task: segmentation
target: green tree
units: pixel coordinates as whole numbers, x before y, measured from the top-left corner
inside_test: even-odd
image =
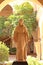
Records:
[[[9,36],[10,37],[12,33],[12,31],[14,27],[14,26],[11,21],[7,20],[9,19],[1,16],[0,17],[0,38],[3,38]]]
[[[13,22],[15,26],[17,24],[19,19],[22,18],[24,19],[24,23],[27,27],[30,34],[31,36],[32,34],[32,32],[35,31],[38,25],[38,23],[36,21],[36,12],[34,12],[33,8],[29,2],[24,2],[24,3],[20,5],[16,5],[14,6],[15,10],[13,15],[12,15],[14,19],[13,19],[12,23]]]

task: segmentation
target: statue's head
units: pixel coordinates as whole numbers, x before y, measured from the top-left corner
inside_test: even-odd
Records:
[[[19,24],[22,25],[23,25],[24,20],[22,19],[23,18],[19,19]]]

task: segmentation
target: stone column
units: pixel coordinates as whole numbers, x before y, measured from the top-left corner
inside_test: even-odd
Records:
[[[40,32],[41,44],[41,58],[43,61],[43,21],[39,21],[41,22],[40,25]]]
[[[37,60],[40,60],[41,53],[40,49],[41,51],[40,42],[40,33],[39,28],[38,26],[36,33],[35,31],[34,40],[34,54],[35,52],[37,56],[35,56],[39,59]]]
[[[35,52],[37,56],[35,56],[39,59],[37,60],[40,60],[40,54],[41,56],[40,49],[40,41],[34,41],[34,54]]]

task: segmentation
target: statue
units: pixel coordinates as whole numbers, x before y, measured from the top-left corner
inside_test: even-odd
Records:
[[[17,49],[16,57],[17,61],[26,61],[26,57],[27,51],[26,49],[29,37],[28,35],[28,31],[26,27],[23,23],[24,22],[22,18],[21,20],[20,18],[19,23],[15,29],[14,33],[14,37],[13,38],[16,45]]]

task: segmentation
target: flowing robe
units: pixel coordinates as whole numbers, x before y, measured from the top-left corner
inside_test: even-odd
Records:
[[[17,54],[16,55],[17,61],[22,61],[26,60],[26,46],[28,42],[28,36],[29,38],[28,33],[28,31],[25,25],[24,24],[22,25],[17,25],[16,29],[15,27],[14,36],[14,41],[16,45],[17,50]]]

